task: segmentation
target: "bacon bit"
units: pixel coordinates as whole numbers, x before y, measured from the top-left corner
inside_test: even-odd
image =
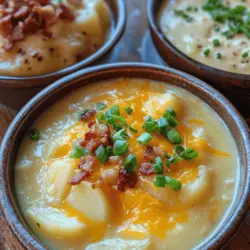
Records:
[[[70,8],[63,4],[59,5],[50,0],[9,0],[0,0],[0,33],[6,40],[4,47],[5,50],[10,50],[16,42],[23,40],[27,36],[45,30],[49,27],[55,24],[58,19],[62,19],[71,21],[75,18],[73,13]],[[79,2],[76,0],[71,0],[76,4]],[[50,38],[52,35],[44,37]]]
[[[90,128],[97,123],[94,121],[92,121],[88,123],[88,127]]]
[[[91,169],[95,162],[95,157],[94,157],[90,155],[86,155],[86,156],[81,157],[79,166],[78,167],[79,169],[89,171]]]
[[[116,164],[120,166],[122,166],[124,162],[124,158],[121,156],[110,156],[108,160],[109,160],[110,163]]]
[[[152,147],[148,145],[147,146],[144,153],[144,157],[150,160],[155,160],[155,159],[157,156],[164,157],[164,153],[165,155],[164,151],[163,151],[158,147]]]
[[[126,187],[130,188],[134,188],[138,179],[137,173],[135,172],[129,173],[125,170],[124,169],[120,169],[119,174],[119,179],[117,185],[117,189],[123,192],[125,191]]]
[[[109,185],[113,185],[117,184],[119,176],[119,169],[117,168],[111,168],[113,169],[108,169],[103,171],[101,177],[102,182],[105,184]]]
[[[73,13],[66,5],[62,4],[60,4],[60,7],[61,11],[59,13],[59,18],[73,21],[75,17]]]
[[[100,142],[105,146],[109,145],[111,140],[110,139],[110,128],[108,126],[104,125],[102,125],[101,129],[99,131]]]
[[[89,110],[84,114],[81,116],[80,120],[84,121],[88,121],[89,119],[94,117],[96,114],[96,110],[95,109],[91,109]]]
[[[68,3],[72,5],[77,7],[82,5],[82,0],[67,0]]]
[[[140,169],[140,173],[143,175],[147,175],[145,176],[152,175],[155,173],[152,167],[152,164],[148,163],[142,163]]]
[[[156,156],[155,156],[154,152],[153,147],[152,147],[148,145],[147,146],[144,152],[144,157],[150,160],[154,160]]]
[[[91,141],[89,140],[94,139],[98,136],[94,133],[92,132],[87,132],[85,135],[85,140],[87,141]]]
[[[158,147],[154,146],[153,149],[153,150],[156,155],[157,156],[164,157],[165,153],[165,152]]]
[[[87,171],[83,171],[79,172],[73,176],[69,182],[68,183],[68,184],[73,185],[77,185],[81,183],[84,179],[92,175],[93,171],[91,170]]]
[[[100,141],[95,139],[92,139],[87,143],[86,148],[88,150],[92,153],[101,145]]]

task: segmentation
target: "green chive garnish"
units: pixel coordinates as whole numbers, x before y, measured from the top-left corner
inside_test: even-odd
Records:
[[[95,154],[98,160],[103,164],[108,160],[109,155],[105,148],[101,145],[102,146],[100,146],[96,149]]]
[[[129,130],[135,133],[137,133],[139,131],[131,126],[127,127],[129,128]]]
[[[176,112],[173,110],[175,109],[169,108],[164,112],[163,117],[173,116],[172,117],[176,118]]]
[[[171,130],[167,132],[167,137],[169,141],[173,144],[180,144],[182,141],[182,139],[179,133],[179,132],[174,129]]]
[[[116,140],[113,147],[113,151],[114,155],[123,156],[128,150],[129,145],[127,141],[125,140]]]
[[[208,48],[204,50],[203,53],[204,56],[208,56],[210,53],[210,48],[209,50]]]
[[[141,135],[141,136],[137,138],[137,141],[142,144],[148,144],[152,139],[152,137],[149,133],[145,132]]]
[[[221,59],[222,58],[222,54],[221,53],[217,53],[216,55],[216,59]]]
[[[78,145],[75,145],[70,155],[70,158],[77,159],[78,159],[90,153],[89,152],[89,151],[82,147]]]
[[[215,39],[213,40],[213,44],[215,47],[219,47],[220,46],[220,42],[219,39]]]
[[[125,110],[127,114],[131,114],[133,111],[133,109],[129,107],[125,107],[124,110]]]
[[[32,129],[28,131],[28,135],[29,139],[36,141],[40,139],[41,135],[41,132],[37,129]]]
[[[193,149],[191,148],[187,148],[187,149],[183,151],[178,155],[181,157],[186,160],[190,160],[194,159],[198,157],[198,153]]]
[[[182,185],[180,181],[179,181],[174,178],[166,176],[165,178],[166,180],[166,184],[173,189],[177,191],[181,189]]]
[[[158,174],[162,174],[163,172],[163,164],[161,159],[158,155],[158,157],[156,157],[156,163],[152,166],[155,173]]]
[[[168,120],[164,117],[161,117],[158,121],[158,131],[162,134],[166,134],[166,133],[169,128]]]
[[[161,188],[165,187],[167,182],[165,176],[157,176],[155,177],[153,182],[154,186],[159,187],[163,187]]]
[[[138,168],[138,163],[136,157],[132,154],[131,154],[125,159],[124,164],[124,169],[129,172],[133,172],[137,170],[136,169]]]
[[[247,58],[249,54],[248,52],[244,52],[242,55],[242,58]]]
[[[143,127],[146,131],[146,132],[150,133],[154,132],[157,127],[157,123],[152,117],[148,116],[147,118],[146,116],[145,123],[144,122]]]
[[[126,130],[124,129],[122,129],[120,130],[114,134],[113,139],[114,141],[118,140],[122,140],[126,139],[128,135],[127,134]]]

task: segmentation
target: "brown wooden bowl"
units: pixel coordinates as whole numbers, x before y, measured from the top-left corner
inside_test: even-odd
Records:
[[[114,64],[99,66],[82,70],[61,79],[45,89],[33,98],[19,113],[9,128],[3,140],[0,153],[0,203],[4,219],[18,241],[27,249],[37,249],[42,250],[47,249],[43,243],[34,235],[25,222],[16,202],[16,198],[14,182],[14,168],[17,152],[22,139],[33,122],[49,107],[72,91],[88,84],[100,81],[122,77],[137,78],[142,78],[166,82],[180,87],[187,90],[197,96],[213,109],[222,119],[231,133],[236,143],[239,156],[239,172],[236,190],[237,194],[224,218],[213,234],[195,249],[217,249],[223,246],[230,238],[239,226],[247,211],[250,203],[250,136],[248,128],[244,120],[228,100],[217,91],[202,81],[185,73],[169,68],[137,63],[124,63],[122,64]]]
[[[54,81],[66,75],[68,75],[80,69],[86,68],[87,66],[100,63],[103,58],[115,45],[119,41],[123,34],[125,29],[126,21],[126,9],[124,0],[106,0],[112,12],[112,16],[114,24],[114,27],[109,38],[101,48],[93,54],[81,61],[75,64],[55,72],[43,75],[26,77],[0,76],[0,102],[9,106],[13,108],[19,109],[30,99],[37,93],[45,87]]]
[[[163,0],[149,0],[148,7],[148,14],[150,29],[151,36],[155,46],[160,55],[166,63],[170,66],[184,71],[198,77],[211,84],[228,97],[243,114],[250,117],[250,109],[246,110],[246,106],[248,106],[250,102],[250,75],[244,74],[239,74],[226,71],[211,67],[195,60],[183,53],[174,46],[164,35],[161,31],[158,22],[157,15],[158,15],[160,6]]]

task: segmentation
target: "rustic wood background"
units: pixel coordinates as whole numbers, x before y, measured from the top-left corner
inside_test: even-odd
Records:
[[[141,61],[140,50],[142,39],[147,29],[147,16],[146,12],[147,0],[125,0],[127,5],[128,21],[126,30],[124,36],[112,53],[113,53],[113,61]],[[250,250],[250,213],[249,213],[235,235],[226,246],[224,249],[227,250]],[[0,250],[21,250],[23,249],[6,226],[0,214]],[[6,106],[0,104],[0,143],[6,130],[18,111]]]

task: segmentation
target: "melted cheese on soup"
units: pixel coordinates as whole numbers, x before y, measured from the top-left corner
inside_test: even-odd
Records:
[[[46,38],[41,32],[29,35],[22,41],[18,41],[10,51],[6,51],[2,48],[5,42],[5,37],[0,36],[0,75],[21,76],[29,76],[40,75],[54,72],[72,65],[89,56],[99,49],[104,43],[107,38],[111,24],[111,13],[105,0],[81,0],[82,3],[77,5],[71,5],[69,0],[60,1],[71,10],[75,17],[73,21],[58,19],[55,24],[48,28],[47,32],[51,32],[53,34],[52,38]],[[52,3],[57,6],[58,0],[53,0]]]
[[[137,79],[120,79],[111,81],[89,85],[72,93],[47,110],[31,127],[40,131],[42,135],[30,138],[39,140],[33,141],[27,136],[22,141],[16,162],[15,179],[17,197],[23,214],[27,222],[37,236],[53,249],[89,249],[191,249],[209,236],[221,221],[233,198],[237,171],[237,151],[231,135],[216,113],[199,99],[185,90],[163,83]],[[147,130],[152,139],[137,139],[145,133],[145,121],[152,121],[146,125],[157,124],[154,131],[150,125]],[[183,139],[179,142],[162,132],[162,128],[176,132]],[[181,146],[192,154],[181,155]],[[159,120],[168,119],[169,124],[164,127]],[[167,183],[156,183],[157,178],[170,181]],[[128,147],[117,147],[117,143],[124,145],[124,140]],[[93,150],[93,142],[99,143]],[[157,172],[157,166],[161,168],[161,173]],[[134,158],[129,164],[129,157]]]
[[[182,52],[195,60],[218,69],[236,73],[249,74],[250,70],[249,58],[250,54],[250,39],[249,20],[250,1],[232,0],[207,1],[203,0],[175,0],[171,1],[165,0],[162,4],[159,14],[159,24],[163,33],[170,42]],[[217,7],[219,3],[224,7]]]

